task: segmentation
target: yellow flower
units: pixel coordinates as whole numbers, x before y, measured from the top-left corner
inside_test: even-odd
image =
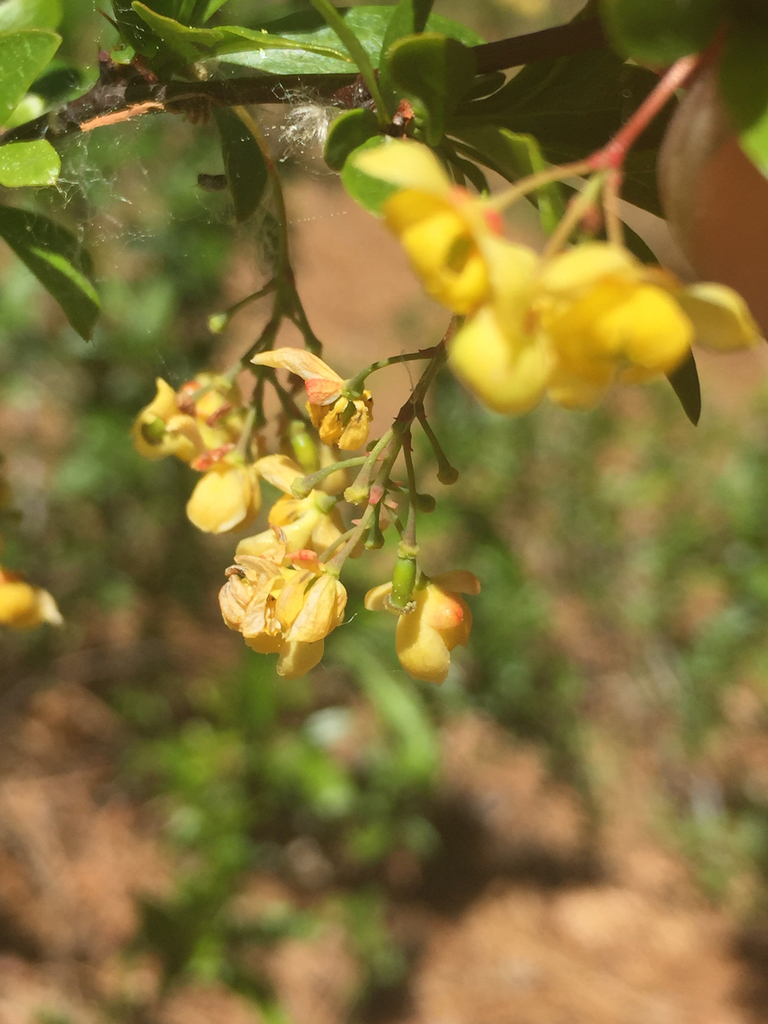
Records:
[[[448,674],[451,650],[458,645],[466,646],[471,628],[471,611],[459,593],[476,595],[480,590],[480,582],[472,573],[465,571],[451,571],[429,579],[423,578],[413,593],[412,609],[400,614],[388,601],[393,583],[388,582],[370,590],[364,599],[367,610],[389,610],[399,615],[396,631],[396,648],[399,661],[410,677],[428,682],[442,683]]]
[[[136,449],[144,457],[151,460],[161,459],[169,455],[175,455],[183,461],[189,462],[202,450],[203,445],[196,422],[191,415],[182,413],[178,403],[176,394],[168,383],[161,378],[156,378],[157,395],[138,415],[131,431]]]
[[[245,416],[238,388],[224,378],[211,374],[199,374],[196,378],[185,383],[177,394],[163,378],[156,379],[157,393],[153,401],[140,412],[131,431],[135,446],[143,457],[154,460],[173,455],[189,463],[205,452],[233,446],[238,440],[244,426]]]
[[[258,460],[255,466],[261,477],[284,492],[284,496],[279,499],[269,512],[268,520],[270,528],[252,537],[245,538],[238,545],[236,555],[259,556],[274,545],[276,533],[285,546],[287,552],[311,551],[320,555],[346,531],[333,498],[319,489],[314,489],[303,500],[292,496],[291,487],[294,482],[303,478],[303,474],[297,464],[284,455],[270,455]]]
[[[322,442],[327,445],[335,444],[342,450],[354,450],[362,446],[367,441],[372,414],[373,403],[370,391],[364,390],[357,395],[345,395],[345,381],[318,357],[304,350],[292,348],[282,348],[257,354],[252,360],[253,364],[285,369],[303,378],[308,398],[307,407],[312,423],[318,431]]]
[[[488,238],[482,244],[488,267],[491,287],[488,301],[459,329],[449,345],[449,362],[454,372],[486,406],[500,413],[524,413],[537,404],[543,395],[556,363],[555,353],[549,340],[540,332],[530,331],[529,316],[540,265],[540,258],[530,248],[511,244],[501,239]]]
[[[0,569],[0,624],[19,629],[33,629],[45,622],[59,627],[63,621],[55,600],[49,592],[26,582],[21,575]]]
[[[223,618],[229,628],[241,632],[247,645],[258,653],[278,653],[277,673],[283,677],[292,678],[305,674],[321,660],[324,648],[324,638],[343,621],[347,597],[345,589],[334,576],[324,571],[324,566],[315,559],[304,558],[294,565],[286,556],[285,545],[277,543],[262,557],[238,555],[234,566],[227,570],[228,581],[221,590],[219,597]]]
[[[249,526],[257,516],[261,503],[261,497],[257,470],[255,464],[246,465],[241,462],[229,461],[226,458],[214,464],[198,481],[186,506],[187,517],[200,531],[218,534]]]
[[[465,322],[451,344],[450,361],[455,372],[485,404],[499,412],[522,412],[536,404],[545,391],[553,401],[570,408],[587,408],[595,405],[613,383],[634,383],[672,372],[685,358],[694,340],[705,347],[727,352],[755,344],[760,336],[744,302],[736,293],[722,285],[704,284],[683,287],[673,275],[656,267],[644,266],[622,247],[603,242],[585,243],[544,262],[524,248],[486,239],[482,244],[487,256],[491,285],[489,301]]]
[[[501,234],[503,225],[500,216],[487,200],[473,196],[464,188],[453,184],[434,153],[425,145],[409,140],[392,140],[387,143],[360,153],[354,159],[355,166],[365,173],[400,187],[383,205],[382,211],[389,228],[397,235],[426,290],[432,297],[456,313],[467,314],[474,310],[487,298],[489,290],[488,268],[480,243],[484,238]]]
[[[246,411],[243,406],[241,394],[238,386],[220,375],[208,373],[200,373],[192,380],[183,384],[178,393],[178,399],[183,411],[194,415],[206,451],[215,450],[230,444],[236,444],[244,428]]]

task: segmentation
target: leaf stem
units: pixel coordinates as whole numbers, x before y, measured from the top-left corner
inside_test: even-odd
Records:
[[[655,87],[608,144],[597,151],[587,158],[589,170],[621,169],[627,154],[639,136],[673,96],[677,90],[685,85],[690,78],[699,68],[703,58],[709,59],[707,53],[682,57],[670,67]]]
[[[546,185],[571,177],[583,175],[593,169],[588,159],[567,164],[551,167],[526,177],[515,183],[512,187],[501,192],[489,200],[490,205],[500,211],[512,205],[532,192]]]
[[[357,396],[362,392],[366,378],[372,373],[389,366],[410,361],[433,358],[437,354],[438,346],[433,346],[429,348],[384,358],[371,364],[346,382],[345,390]]]
[[[548,241],[543,253],[545,259],[550,258],[562,249],[569,239],[571,235],[589,209],[594,206],[597,198],[604,186],[606,173],[600,172],[591,177],[582,191],[574,195],[568,205],[566,212]]]

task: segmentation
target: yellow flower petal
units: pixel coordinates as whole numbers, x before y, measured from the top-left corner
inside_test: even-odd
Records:
[[[321,378],[341,383],[342,378],[317,356],[304,349],[285,347],[260,353],[253,357],[251,361],[255,364],[276,368],[282,368],[307,380],[314,378]]]
[[[284,678],[291,679],[304,675],[317,665],[321,661],[324,651],[324,640],[321,639],[311,643],[306,643],[294,641],[283,642],[279,659],[276,668],[278,675]]]
[[[627,250],[619,246],[601,242],[587,242],[572,248],[556,256],[544,264],[540,275],[539,284],[541,288],[555,297],[564,298],[578,297],[597,282],[606,278],[614,278],[625,281],[638,281],[642,279],[644,269],[642,264]]]
[[[260,507],[260,493],[257,476],[254,466],[237,466],[222,462],[217,464],[198,481],[186,506],[187,517],[200,531],[218,534],[246,526],[255,519]]]
[[[488,275],[485,262],[466,222],[454,209],[421,193],[405,191],[394,195],[384,206],[385,216],[397,234],[414,268],[423,281],[426,291],[439,302],[461,315],[468,313],[484,300],[488,292]],[[429,216],[419,215],[429,204],[435,207]]]
[[[0,575],[0,624],[17,629],[33,629],[45,623],[60,626],[64,622],[54,599],[48,591],[32,585],[21,579],[4,579]]]
[[[373,588],[366,593],[364,600],[364,607],[371,611],[392,610],[387,601],[392,591],[392,582],[388,581]]]
[[[429,147],[411,140],[391,140],[377,147],[368,149],[354,156],[353,164],[364,173],[402,188],[416,189],[439,196],[450,191],[452,184],[441,163]]]
[[[494,310],[484,305],[459,331],[451,342],[449,350],[449,364],[458,377],[470,388],[485,405],[499,413],[523,413],[534,407],[542,396],[553,369],[554,363],[552,352],[542,339],[530,339],[521,332],[517,335],[502,330]]]
[[[760,339],[760,331],[742,297],[727,286],[715,283],[698,283],[684,289],[677,296],[680,305],[692,322],[697,343],[708,349],[723,352],[735,351],[756,345]]]
[[[254,464],[260,477],[279,489],[287,495],[291,495],[291,488],[293,483],[304,476],[300,467],[290,457],[280,454],[275,454],[262,457]]]

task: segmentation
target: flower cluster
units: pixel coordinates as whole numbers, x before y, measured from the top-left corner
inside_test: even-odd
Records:
[[[348,595],[338,576],[346,558],[359,556],[365,545],[377,546],[382,530],[396,514],[397,503],[387,493],[394,485],[388,476],[404,438],[395,446],[391,430],[388,444],[374,443],[372,453],[337,464],[331,449],[356,450],[368,441],[373,399],[362,383],[368,371],[346,382],[313,353],[288,347],[258,353],[252,363],[270,370],[285,370],[305,381],[308,421],[295,420],[282,426],[280,446],[292,448],[295,459],[281,451],[263,455],[264,439],[250,437],[251,425],[237,388],[225,378],[203,373],[176,392],[164,380],[157,380],[157,397],[139,413],[133,428],[135,446],[150,459],[173,455],[204,473],[186,506],[189,519],[202,530],[217,533],[248,526],[259,510],[261,481],[282,492],[268,512],[266,529],[240,540],[218,599],[227,627],[241,633],[247,645],[260,654],[278,654],[277,673],[289,679],[306,673],[322,659],[325,639],[343,620]],[[478,593],[479,583],[470,573],[448,573],[430,580],[415,570],[415,566],[398,608],[391,602],[392,582],[372,590],[366,599],[367,609],[386,608],[399,614],[395,647],[403,667],[413,678],[442,683],[448,671],[451,649],[467,643],[472,615],[458,592]],[[364,508],[348,528],[338,508],[344,500]],[[360,475],[350,487],[346,467],[360,465]]]
[[[453,185],[434,154],[422,144],[406,140],[394,140],[356,156],[358,169],[398,187],[383,206],[384,218],[401,242],[428,292],[452,311],[467,318],[451,342],[449,361],[457,376],[489,407],[503,413],[521,413],[535,406],[545,394],[568,409],[593,407],[614,383],[635,383],[676,370],[695,343],[722,352],[755,345],[760,335],[743,299],[731,289],[714,283],[686,286],[662,268],[645,266],[619,244],[591,241],[544,259],[530,248],[504,240],[498,209],[490,198],[471,196],[465,189]]]
[[[246,463],[246,452],[238,447],[246,425],[246,413],[238,387],[225,378],[212,374],[200,374],[176,392],[161,377],[156,380],[157,395],[139,414],[132,429],[134,444],[141,456],[154,460],[173,455],[203,474],[194,489],[187,505],[187,516],[196,527],[205,532],[222,533],[249,525],[260,511],[261,497],[258,476],[252,463]]]
[[[225,623],[232,629],[241,632],[247,645],[258,653],[278,653],[277,673],[288,678],[303,675],[319,662],[323,654],[325,637],[342,622],[347,599],[346,591],[335,575],[327,571],[314,552],[301,550],[290,555],[279,533],[260,555],[237,554],[234,565],[227,570],[228,581],[220,591],[220,605]]]

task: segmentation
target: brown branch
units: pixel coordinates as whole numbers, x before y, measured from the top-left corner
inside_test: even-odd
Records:
[[[595,16],[536,32],[480,45],[473,48],[478,74],[520,66],[528,63],[565,56],[608,45],[600,19]]]
[[[357,80],[354,74],[274,76],[267,74],[201,82],[159,82],[150,80],[140,67],[113,64],[106,54],[100,54],[100,78],[89,92],[49,113],[1,134],[0,144],[45,138],[53,141],[68,135],[124,120],[146,113],[165,111],[179,113],[189,112],[194,119],[202,101],[218,106],[291,102],[297,90],[306,91],[318,98],[342,107],[364,105],[358,96],[359,89],[348,89]],[[474,47],[478,73],[483,74],[605,46],[606,40],[598,18],[588,18],[552,28]]]

